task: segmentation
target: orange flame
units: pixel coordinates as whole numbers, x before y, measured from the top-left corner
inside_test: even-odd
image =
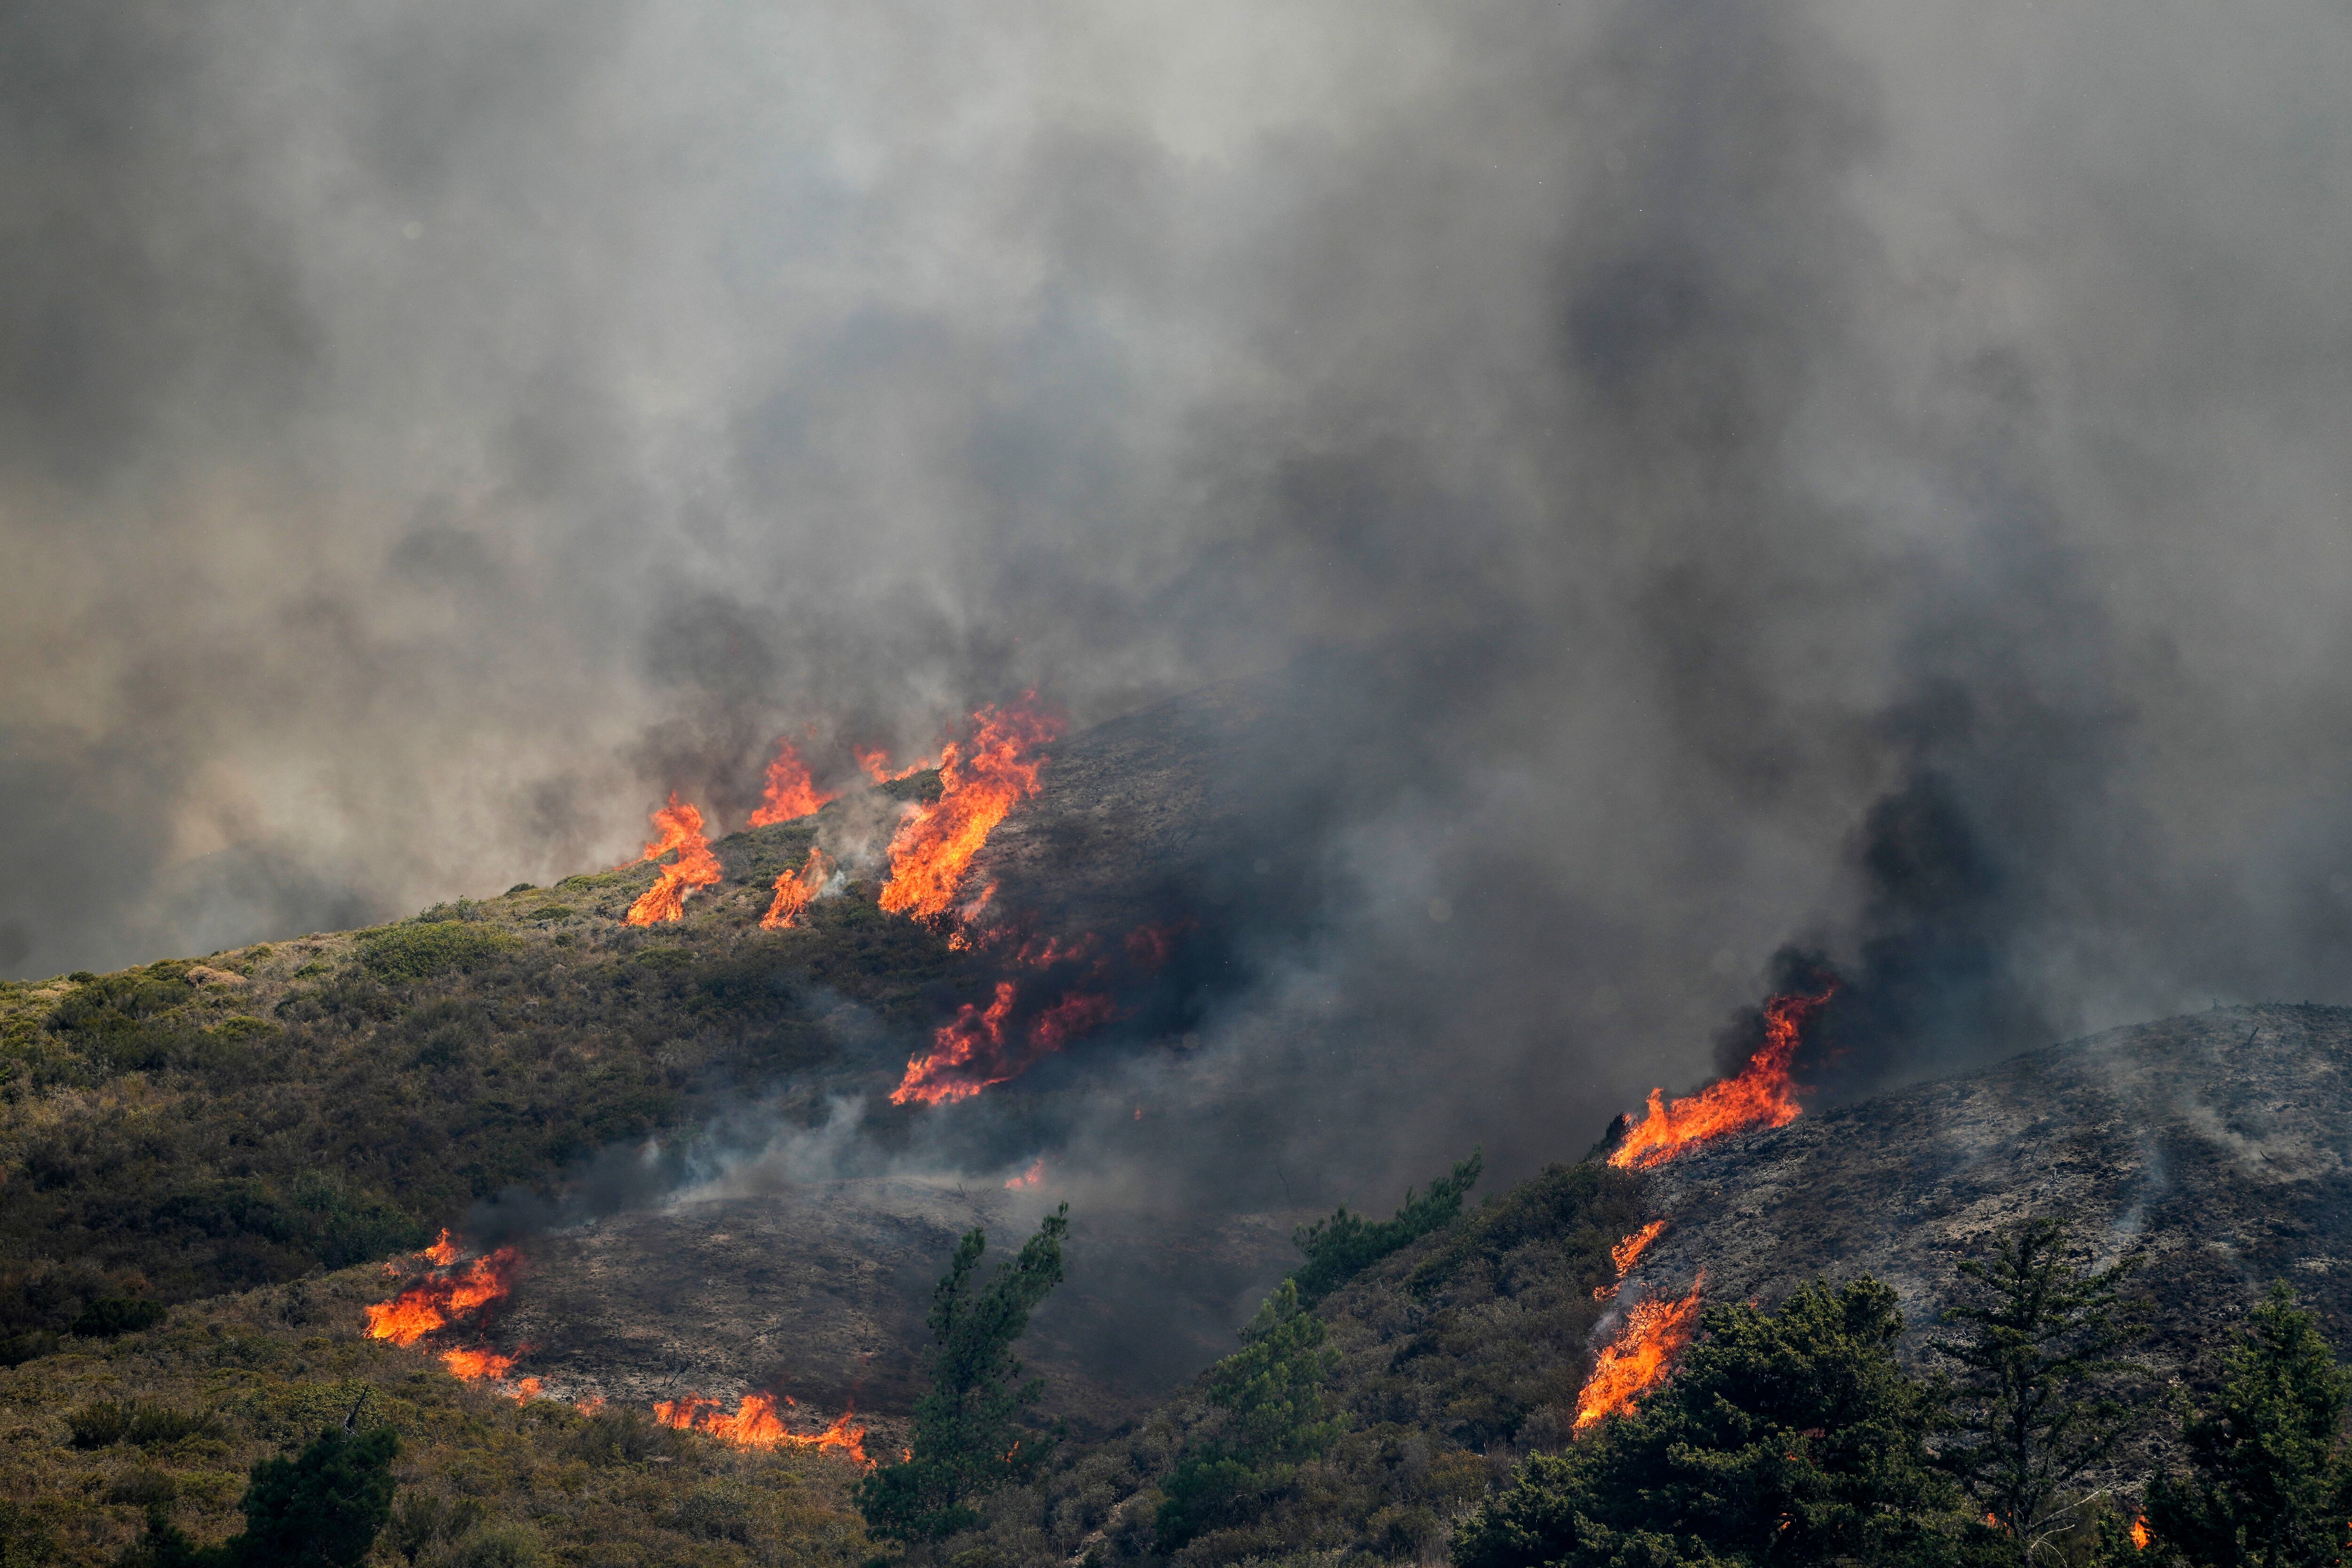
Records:
[[[661,1425],[683,1431],[694,1431],[739,1447],[772,1450],[788,1447],[840,1452],[871,1469],[872,1466],[862,1447],[866,1427],[853,1423],[854,1409],[846,1409],[822,1432],[812,1434],[794,1433],[786,1428],[777,1413],[775,1396],[763,1394],[745,1394],[734,1414],[726,1414],[721,1402],[689,1393],[680,1400],[656,1403],[655,1415]]]
[[[892,770],[887,751],[879,747],[868,748],[853,744],[852,754],[859,766],[876,784],[901,780],[936,765],[932,761],[919,758],[902,769]]]
[[[779,739],[777,754],[767,765],[762,803],[748,818],[748,826],[758,827],[791,821],[811,815],[835,797],[835,792],[819,792],[803,760],[790,742]]]
[[[440,1230],[436,1242],[416,1254],[436,1267],[446,1268],[454,1263],[459,1255],[459,1249],[453,1240],[450,1230],[445,1226]]]
[[[779,875],[774,884],[774,899],[760,923],[764,929],[778,930],[794,927],[835,868],[833,860],[819,848],[812,845],[805,864],[797,871],[788,870]]]
[[[891,1103],[937,1104],[969,1098],[1020,1074],[1039,1057],[1060,1050],[1067,1042],[1109,1021],[1116,1014],[1115,1005],[1105,995],[1072,992],[1031,1019],[1024,1035],[1010,1026],[1018,991],[1013,982],[997,982],[992,1003],[983,1012],[971,1004],[963,1004],[955,1019],[935,1030],[933,1049],[910,1060],[899,1086],[890,1095]]]
[[[1059,734],[1062,724],[1027,705],[1034,694],[1009,709],[984,708],[973,715],[976,731],[968,743],[950,742],[944,748],[940,764],[941,796],[935,805],[913,806],[900,825],[890,846],[891,870],[878,899],[883,910],[922,918],[944,915],[955,903],[955,894],[974,857],[1016,803],[1036,793],[1042,760],[1037,752]]]
[[[1023,1173],[1007,1180],[1003,1185],[1009,1190],[1034,1189],[1041,1184],[1045,1168],[1045,1163],[1042,1155]]]
[[[2136,1551],[2146,1551],[2152,1543],[2153,1538],[2145,1514],[2135,1517],[2129,1528],[2129,1539]]]
[[[1696,1331],[1703,1272],[1687,1296],[1678,1300],[1647,1300],[1634,1305],[1613,1341],[1601,1351],[1580,1396],[1574,1429],[1580,1432],[1610,1415],[1633,1413],[1639,1399],[1659,1384]]]
[[[1665,1102],[1662,1089],[1652,1089],[1643,1121],[1630,1128],[1622,1144],[1608,1156],[1611,1166],[1643,1169],[1664,1163],[1706,1142],[1755,1126],[1780,1127],[1801,1115],[1790,1071],[1803,1024],[1830,1000],[1831,989],[1814,996],[1776,994],[1764,1006],[1768,1037],[1738,1074],[1714,1083],[1693,1097]]]
[[[673,791],[667,807],[657,809],[650,816],[660,835],[646,846],[640,860],[652,861],[675,849],[678,853],[676,861],[662,868],[655,884],[631,906],[625,918],[629,925],[643,926],[682,919],[684,900],[692,890],[719,882],[722,873],[719,862],[707,846],[700,812],[691,804],[681,804]]]
[[[502,1247],[473,1262],[458,1274],[436,1273],[388,1301],[365,1307],[368,1336],[404,1347],[509,1295],[509,1275],[518,1255],[513,1247]]]
[[[504,1380],[515,1366],[516,1357],[503,1355],[486,1350],[453,1349],[441,1352],[440,1359],[445,1369],[451,1375],[464,1381]]]
[[[1624,1237],[1612,1248],[1611,1255],[1616,1276],[1616,1282],[1595,1288],[1592,1292],[1593,1300],[1601,1300],[1611,1297],[1639,1258],[1666,1227],[1667,1220],[1662,1217],[1648,1224],[1639,1230]]]

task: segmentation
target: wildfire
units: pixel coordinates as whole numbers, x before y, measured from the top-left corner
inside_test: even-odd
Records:
[[[389,1301],[365,1307],[368,1336],[404,1347],[509,1295],[509,1275],[519,1255],[513,1247],[501,1247],[453,1274],[441,1269]]]
[[[870,748],[853,745],[852,753],[858,765],[876,784],[904,779],[934,765],[929,760],[919,759],[900,769],[892,770],[887,751],[879,747]]]
[[[771,1450],[790,1447],[839,1452],[871,1469],[872,1466],[862,1447],[866,1427],[854,1424],[854,1409],[845,1410],[821,1433],[797,1434],[785,1427],[777,1412],[775,1396],[763,1394],[745,1394],[734,1414],[727,1414],[721,1402],[689,1393],[680,1400],[661,1402],[654,1407],[657,1422],[677,1430],[697,1432],[738,1447]]]
[[[2129,1539],[2136,1551],[2146,1551],[2152,1543],[2152,1535],[2145,1514],[2134,1518],[2129,1528]]]
[[[801,916],[822,889],[835,869],[835,862],[819,848],[812,845],[805,864],[797,871],[788,870],[779,875],[774,884],[774,894],[771,906],[760,922],[764,929],[780,930],[799,925]]]
[[[1009,1190],[1034,1189],[1040,1185],[1044,1177],[1045,1167],[1045,1160],[1041,1156],[1023,1173],[1007,1180],[1003,1185]]]
[[[650,817],[660,835],[647,844],[640,860],[654,861],[675,849],[677,860],[661,868],[656,882],[629,908],[625,920],[631,925],[643,926],[682,919],[684,899],[694,889],[719,882],[722,869],[703,835],[703,818],[696,806],[680,803],[673,791],[667,807],[656,809]]]
[[[944,915],[955,905],[957,890],[975,855],[1017,802],[1036,793],[1042,749],[1060,733],[1060,722],[1037,711],[1024,700],[1009,709],[984,708],[973,715],[975,731],[969,742],[950,742],[943,750],[940,769],[942,794],[936,805],[914,806],[901,823],[890,846],[891,870],[878,899],[883,910],[922,918]]]
[[[457,1261],[459,1252],[448,1228],[445,1226],[440,1231],[436,1242],[415,1255],[425,1259],[436,1267],[446,1268]]]
[[[757,827],[794,820],[811,815],[835,797],[835,792],[821,792],[815,787],[810,771],[793,745],[780,738],[776,755],[767,765],[762,803],[748,818],[748,826]]]
[[[936,1104],[965,1099],[1018,1075],[1040,1057],[1059,1050],[1069,1041],[1111,1020],[1118,1010],[1107,995],[1073,992],[1034,1016],[1024,1027],[1012,1023],[1018,993],[1013,981],[998,981],[991,1005],[984,1010],[964,1003],[954,1019],[935,1031],[932,1050],[910,1059],[900,1085],[890,1094],[891,1102]]]
[[[1614,1340],[1601,1350],[1580,1396],[1574,1429],[1580,1432],[1609,1415],[1632,1413],[1640,1398],[1659,1384],[1696,1331],[1704,1274],[1700,1274],[1688,1295],[1677,1300],[1648,1300],[1634,1305]]]
[[[440,1359],[446,1371],[461,1381],[504,1380],[515,1365],[516,1358],[481,1349],[472,1350],[453,1348],[441,1352]]]
[[[1664,1163],[1706,1142],[1756,1126],[1780,1127],[1801,1114],[1790,1071],[1803,1025],[1829,1001],[1831,990],[1816,995],[1776,994],[1765,1005],[1767,1037],[1738,1074],[1714,1083],[1694,1096],[1667,1103],[1661,1089],[1651,1090],[1643,1120],[1630,1128],[1622,1144],[1608,1156],[1612,1167],[1642,1169]]]
[[[1611,1255],[1616,1279],[1610,1284],[1594,1288],[1593,1300],[1601,1300],[1612,1296],[1641,1256],[1666,1227],[1667,1220],[1662,1217],[1648,1224],[1639,1230],[1624,1237],[1612,1248]]]

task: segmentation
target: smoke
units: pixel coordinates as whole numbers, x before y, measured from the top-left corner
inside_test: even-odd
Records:
[[[671,788],[736,826],[776,735],[917,753],[971,708],[1035,686],[1083,727],[1204,689],[1255,697],[1162,711],[1200,762],[1193,838],[1142,898],[1198,921],[1178,998],[1032,1070],[1061,1110],[960,1109],[972,1158],[1032,1153],[1047,1132],[1138,1201],[1384,1204],[1479,1141],[1499,1179],[1585,1147],[1615,1109],[1702,1077],[1725,1022],[1800,961],[1843,974],[1817,1080],[1840,1094],[2215,998],[2345,998],[2352,908],[2346,594],[2352,579],[2346,17],[2293,4],[2252,31],[2189,7],[1713,4],[937,8],[924,13],[415,0],[360,13],[223,0],[16,9],[1,50],[0,532],[15,567],[0,585],[1,964],[32,976],[388,916],[625,858]]]

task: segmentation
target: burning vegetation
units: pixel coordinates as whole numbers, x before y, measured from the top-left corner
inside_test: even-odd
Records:
[[[1015,804],[1036,794],[1044,748],[1061,733],[1062,723],[1034,708],[1033,695],[1005,709],[984,708],[973,715],[974,731],[970,740],[946,745],[940,764],[941,794],[937,803],[911,807],[889,847],[890,871],[878,900],[883,910],[923,919],[944,916],[956,907],[958,890],[974,858]]]
[[[1641,1399],[1664,1380],[1697,1330],[1704,1273],[1685,1296],[1676,1300],[1651,1299],[1633,1305],[1616,1336],[1601,1350],[1579,1398],[1574,1429],[1581,1433],[1612,1415],[1632,1413]]]
[[[704,821],[697,806],[680,803],[673,791],[666,806],[656,810],[650,818],[659,832],[646,846],[639,859],[657,862],[662,856],[676,852],[676,860],[661,868],[656,883],[631,905],[625,918],[629,925],[643,926],[682,919],[684,899],[698,889],[717,884],[723,871],[703,832]]]
[[[791,742],[779,739],[777,753],[766,766],[762,802],[748,818],[747,826],[761,827],[799,819],[814,813],[837,796],[837,792],[819,791],[803,759]]]
[[[788,870],[779,875],[774,884],[772,902],[760,922],[764,929],[780,930],[794,927],[835,872],[835,862],[820,848],[812,845],[804,864],[797,870]]]
[[[785,1448],[801,1448],[838,1453],[869,1468],[874,1466],[862,1447],[866,1429],[855,1422],[855,1410],[845,1410],[820,1432],[798,1434],[783,1425],[774,1395],[761,1394],[745,1394],[733,1413],[729,1413],[720,1401],[689,1394],[677,1400],[660,1402],[654,1407],[656,1421],[676,1430],[695,1432],[733,1447],[771,1451]],[[794,1404],[788,1396],[784,1402],[788,1407]]]
[[[385,1302],[369,1305],[365,1310],[367,1335],[405,1348],[507,1298],[518,1256],[513,1247],[500,1247],[459,1269],[455,1267],[457,1253],[446,1229],[438,1242],[423,1255],[436,1265],[424,1279]]]
[[[1786,994],[1773,996],[1764,1006],[1766,1039],[1738,1074],[1717,1081],[1693,1096],[1666,1102],[1662,1089],[1652,1089],[1643,1119],[1629,1127],[1621,1143],[1608,1155],[1610,1164],[1625,1169],[1643,1169],[1659,1164],[1707,1142],[1750,1128],[1784,1126],[1801,1114],[1791,1071],[1804,1025],[1826,1005],[1832,993],[1826,990],[1817,995]]]

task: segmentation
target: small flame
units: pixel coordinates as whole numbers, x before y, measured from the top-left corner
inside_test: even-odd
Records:
[[[1613,1341],[1601,1351],[1580,1396],[1574,1429],[1580,1432],[1609,1415],[1633,1413],[1640,1398],[1660,1383],[1696,1331],[1703,1272],[1687,1295],[1678,1300],[1647,1300],[1634,1305]]]
[[[1012,981],[998,981],[992,1003],[984,1011],[967,1002],[953,1020],[935,1030],[933,1049],[910,1060],[899,1086],[890,1095],[891,1103],[939,1104],[968,1098],[1019,1074],[1040,1057],[1060,1050],[1067,1042],[1112,1020],[1118,1010],[1108,995],[1072,992],[1034,1016],[1022,1031],[1011,1024],[1018,990]]]
[[[1666,1227],[1667,1220],[1662,1217],[1648,1224],[1639,1230],[1624,1237],[1612,1248],[1611,1255],[1617,1280],[1608,1285],[1595,1288],[1592,1294],[1595,1300],[1606,1300],[1612,1295],[1639,1258]]]
[[[1009,1190],[1035,1189],[1043,1181],[1046,1162],[1041,1156],[1023,1173],[1007,1180],[1003,1185]]]
[[[812,845],[803,866],[797,871],[786,870],[776,879],[772,904],[761,921],[762,928],[773,930],[788,929],[799,925],[801,917],[832,875],[835,865],[821,849]]]
[[[464,1381],[505,1380],[517,1362],[515,1357],[503,1355],[486,1350],[453,1349],[441,1352],[440,1359],[445,1369],[453,1376]]]
[[[2129,1539],[2136,1551],[2146,1551],[2152,1543],[2153,1537],[2146,1517],[2143,1513],[2133,1520],[2129,1528]]]
[[[1764,1006],[1768,1037],[1738,1074],[1714,1083],[1696,1095],[1667,1103],[1661,1089],[1652,1089],[1643,1120],[1630,1128],[1622,1144],[1608,1156],[1612,1167],[1640,1169],[1661,1163],[1716,1138],[1758,1126],[1781,1127],[1801,1115],[1790,1071],[1803,1025],[1829,1001],[1832,990],[1815,996],[1774,995]]]
[[[519,1255],[513,1247],[500,1247],[456,1273],[437,1272],[388,1301],[365,1307],[368,1336],[404,1347],[509,1295],[509,1275]]]
[[[460,1250],[453,1240],[450,1230],[445,1226],[440,1231],[436,1242],[415,1255],[425,1259],[436,1267],[446,1268],[457,1261]]]
[[[786,1428],[777,1412],[775,1396],[763,1394],[745,1394],[734,1414],[728,1414],[719,1401],[690,1393],[679,1400],[656,1403],[654,1413],[658,1423],[677,1430],[697,1432],[735,1447],[768,1450],[794,1447],[840,1452],[871,1469],[872,1466],[862,1447],[866,1427],[853,1423],[854,1409],[846,1409],[822,1432],[812,1434],[794,1433]]]
[[[900,825],[890,846],[891,870],[878,899],[883,910],[922,918],[943,916],[956,904],[956,892],[977,853],[1017,802],[1037,793],[1042,748],[1060,734],[1061,723],[1028,706],[1034,694],[1009,709],[984,708],[973,715],[975,731],[969,742],[951,742],[943,749],[940,765],[941,795],[937,804],[913,806]]]
[[[780,738],[776,756],[767,765],[762,803],[748,818],[748,826],[758,827],[795,820],[813,814],[836,796],[835,793],[817,790],[810,771],[793,745]]]
[[[899,781],[936,765],[932,760],[919,759],[900,769],[892,770],[887,751],[880,747],[869,748],[853,745],[852,750],[853,756],[859,766],[876,784]]]
[[[681,804],[673,791],[667,807],[656,809],[651,817],[660,835],[647,844],[640,860],[652,861],[675,849],[678,855],[672,864],[662,867],[656,883],[630,907],[625,920],[635,927],[682,919],[684,900],[694,889],[718,883],[723,871],[703,834],[703,819],[698,808],[689,804]]]

